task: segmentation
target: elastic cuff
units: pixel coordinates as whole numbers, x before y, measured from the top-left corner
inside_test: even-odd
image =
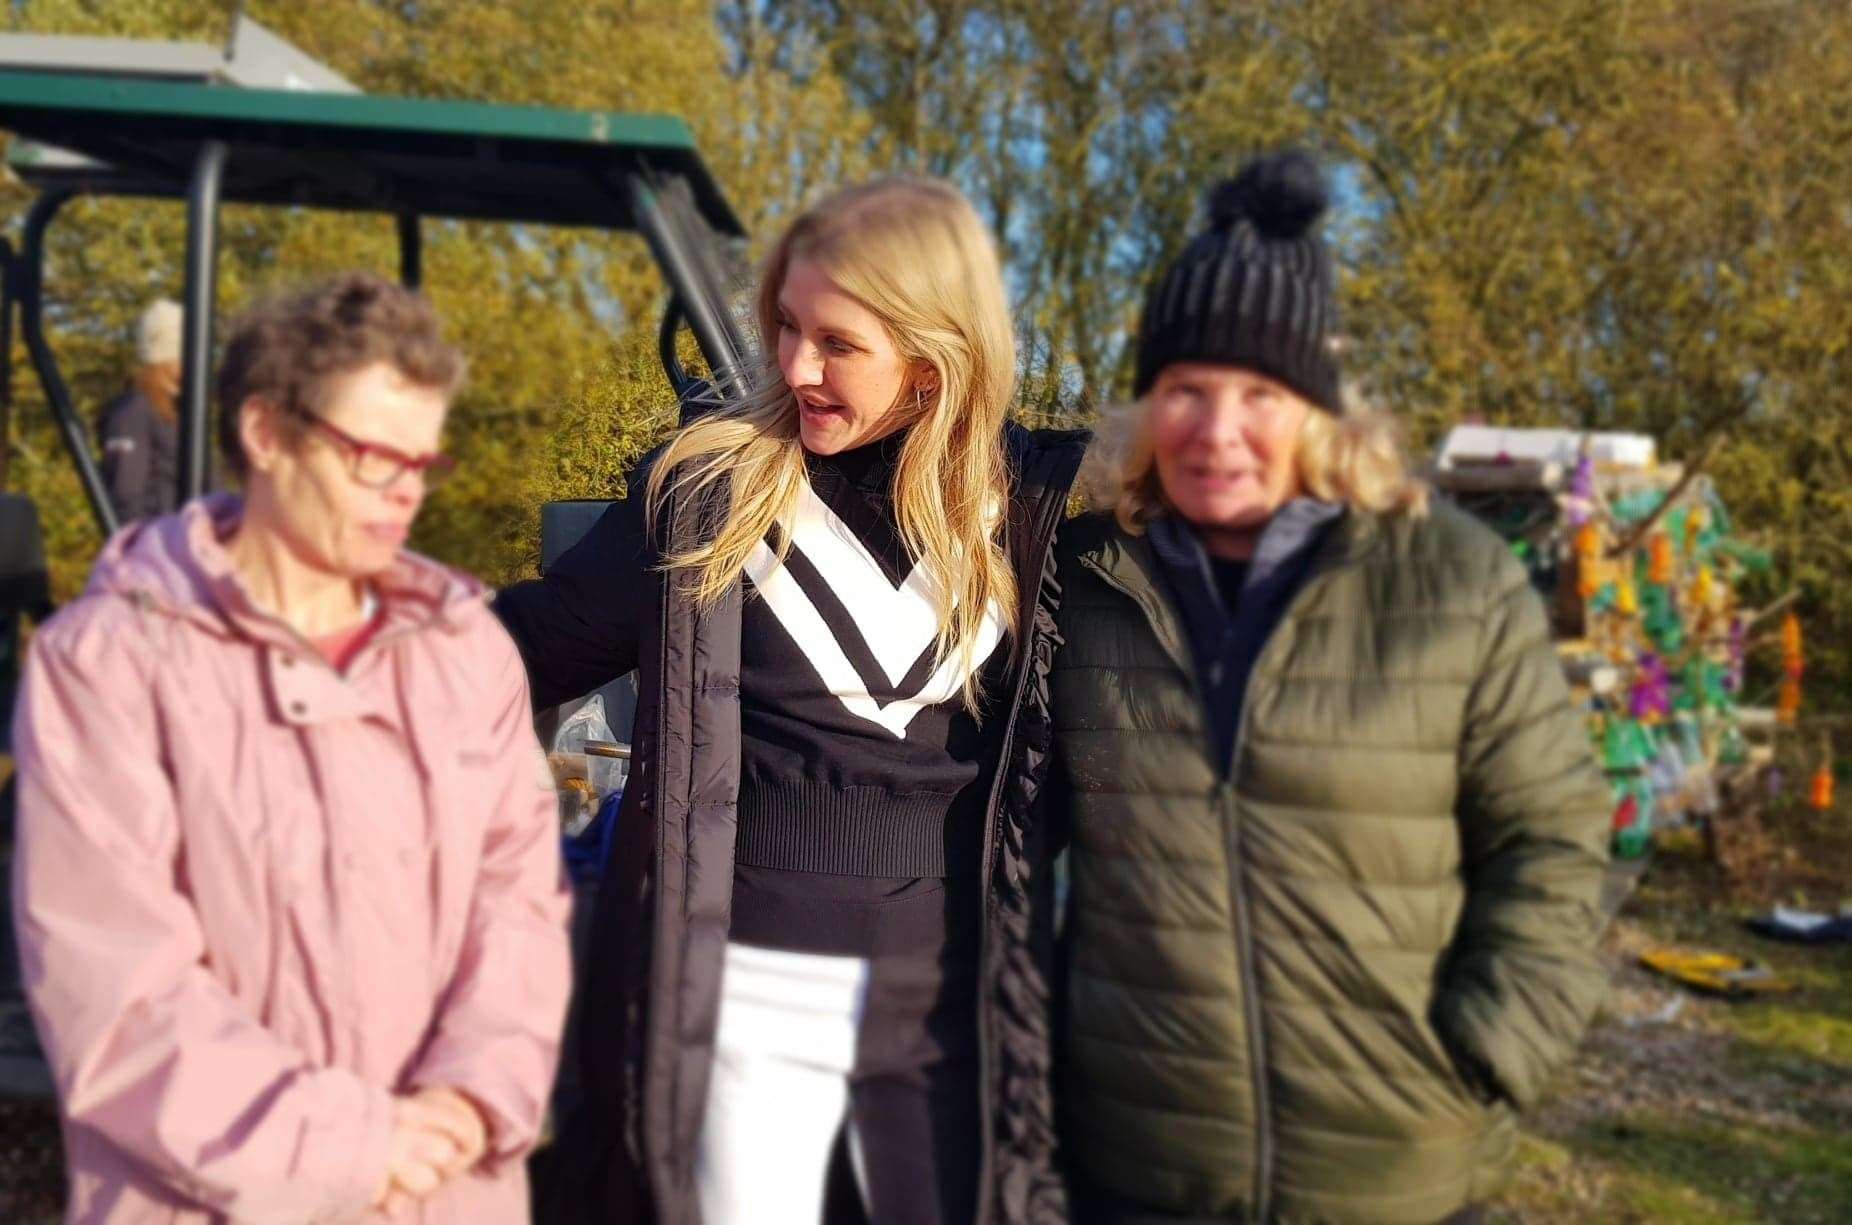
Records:
[[[388,1178],[394,1118],[394,1096],[387,1089],[371,1084],[363,1084],[364,1103],[349,1178],[348,1201],[364,1210],[372,1205],[376,1195]]]

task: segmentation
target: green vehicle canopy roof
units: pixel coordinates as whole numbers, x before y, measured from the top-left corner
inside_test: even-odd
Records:
[[[217,140],[229,146],[220,198],[233,202],[613,229],[635,228],[625,177],[638,170],[687,181],[704,221],[718,234],[740,236],[744,231],[697,152],[692,133],[678,117],[164,82],[68,74],[0,71],[0,125],[23,137],[82,154],[106,166],[81,168],[27,147],[10,159],[16,174],[38,187],[64,186],[123,194],[184,195],[201,144]]]
[[[0,70],[0,127],[22,138],[8,153],[8,167],[40,194],[26,216],[18,256],[0,241],[7,312],[18,301],[23,339],[99,525],[107,534],[117,526],[83,427],[48,342],[43,322],[44,231],[64,202],[81,194],[177,198],[188,202],[188,225],[178,494],[184,499],[204,490],[209,465],[207,395],[220,203],[387,213],[398,218],[402,280],[415,286],[421,278],[420,219],[434,218],[640,231],[671,291],[659,341],[665,372],[686,410],[734,393],[747,346],[725,303],[729,281],[720,247],[745,232],[696,149],[691,129],[677,117],[208,84],[108,73]],[[693,333],[711,372],[705,381],[689,376],[676,357],[674,334],[684,322]]]

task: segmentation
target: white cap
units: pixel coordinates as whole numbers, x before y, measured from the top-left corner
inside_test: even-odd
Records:
[[[158,299],[149,305],[140,316],[137,328],[137,355],[140,364],[180,363],[182,354],[183,312],[179,304],[167,299]]]

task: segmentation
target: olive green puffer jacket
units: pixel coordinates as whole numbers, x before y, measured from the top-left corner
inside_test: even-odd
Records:
[[[1512,1107],[1528,1104],[1573,1049],[1605,989],[1596,949],[1608,803],[1581,718],[1570,705],[1539,602],[1519,565],[1492,533],[1445,505],[1423,520],[1347,513],[1333,525],[1250,675],[1230,771],[1213,759],[1188,638],[1147,543],[1097,515],[1072,521],[1059,548],[1064,644],[1051,675],[1056,758],[1050,793],[1072,823],[1063,1067],[1066,1159],[1083,1183],[1159,1213],[1237,1220],[1430,1223],[1485,1197],[1502,1181],[1516,1140]]]

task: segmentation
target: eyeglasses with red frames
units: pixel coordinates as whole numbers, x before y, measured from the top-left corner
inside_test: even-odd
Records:
[[[312,428],[321,431],[348,456],[350,474],[357,483],[376,490],[387,489],[409,470],[422,475],[426,489],[434,488],[454,471],[456,463],[453,457],[440,452],[412,456],[386,445],[357,438],[307,410],[291,406],[290,412]]]

